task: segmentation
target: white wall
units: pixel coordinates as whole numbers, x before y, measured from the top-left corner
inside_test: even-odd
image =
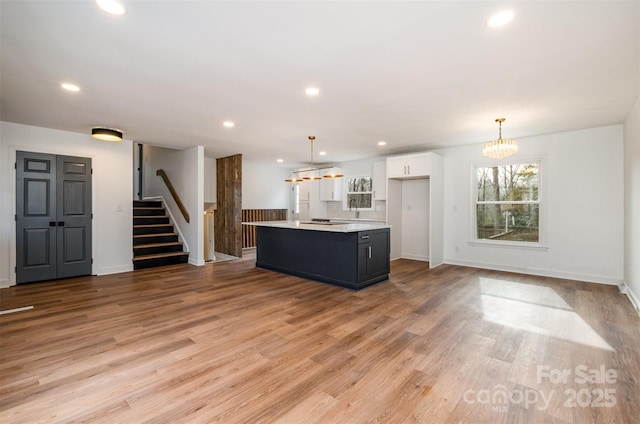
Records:
[[[248,161],[243,158],[242,169],[242,209],[289,209],[290,196],[289,194],[290,184],[283,181],[290,175],[291,170],[285,169],[270,163]]]
[[[429,261],[429,199],[430,179],[424,179],[408,180],[402,181],[401,196],[402,196],[401,205],[403,226],[402,227],[402,246],[400,256],[404,258],[426,261]]]
[[[204,265],[204,222],[203,218],[204,204],[204,147],[198,146],[185,150],[176,150],[145,145],[143,154],[144,158],[144,197],[162,196],[183,236],[189,251],[189,263],[196,265]],[[157,169],[163,169],[167,175],[186,208],[191,222],[187,223],[161,177],[156,175]]]
[[[481,144],[440,150],[445,159],[445,262],[448,263],[612,284],[620,284],[623,276],[624,203],[623,194],[623,125],[605,127],[519,139],[519,158],[546,154],[548,177],[548,250],[542,250],[470,245],[471,207],[471,164],[483,160]]]
[[[624,221],[625,230],[624,241],[624,280],[628,287],[629,295],[635,303],[636,308],[640,308],[640,99],[638,99],[631,111],[625,123],[624,132],[624,184],[625,188]]]
[[[93,139],[88,135],[4,122],[0,122],[0,287],[15,283],[15,222],[13,218],[15,211],[15,154],[17,150],[76,156],[88,157],[92,159],[93,176],[92,181],[93,231],[93,274],[101,275],[132,270],[132,194],[133,163],[132,142],[126,140],[120,143],[103,142]]]

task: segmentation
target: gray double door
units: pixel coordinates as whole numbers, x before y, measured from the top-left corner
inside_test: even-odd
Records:
[[[92,267],[91,159],[85,158],[17,151],[16,159],[16,283],[23,283],[71,277],[91,274]]]

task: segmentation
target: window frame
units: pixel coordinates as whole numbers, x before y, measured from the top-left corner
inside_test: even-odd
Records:
[[[502,159],[488,159],[471,163],[470,172],[471,195],[470,202],[470,224],[469,245],[493,247],[526,249],[537,250],[548,250],[548,245],[547,232],[548,228],[547,215],[548,204],[547,195],[547,160],[546,155],[536,155],[538,156],[520,157],[514,157]],[[539,216],[538,229],[538,242],[531,242],[498,240],[482,239],[478,239],[477,218],[478,193],[477,174],[478,168],[515,165],[525,165],[536,162],[539,162],[538,177],[538,212]],[[495,201],[488,204],[529,204],[534,202],[518,201]]]
[[[358,206],[357,211],[375,211],[375,201],[373,197],[374,190],[373,189],[373,176],[369,175],[352,175],[343,177],[347,181],[343,186],[343,211],[352,211],[357,210],[353,208],[351,210],[348,204],[349,194],[371,194],[371,207],[367,208],[359,208]],[[353,179],[355,178],[367,178],[371,179],[371,191],[361,192],[349,192],[349,179]]]

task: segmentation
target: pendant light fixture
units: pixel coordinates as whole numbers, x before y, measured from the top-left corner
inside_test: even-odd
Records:
[[[93,128],[91,135],[92,137],[103,141],[120,142],[123,140],[123,136],[122,132],[117,130],[105,128]]]
[[[323,177],[326,178],[339,178],[344,176],[342,173],[341,169],[337,167],[331,167],[323,170]]]
[[[305,171],[305,172],[302,178],[305,180],[317,180],[321,179],[321,178],[319,174],[318,169],[314,169],[314,148],[313,148],[316,137],[314,136],[309,136],[308,139],[310,140],[311,152],[311,159],[310,164],[312,169]]]
[[[308,138],[311,144],[311,159],[310,163],[311,167],[308,169],[299,170],[292,173],[289,178],[285,179],[285,182],[289,182],[294,183],[301,182],[304,180],[319,180],[323,178],[338,178],[344,176],[340,168],[336,167],[332,167],[316,168],[314,162],[314,142],[316,138],[315,136],[309,136]]]
[[[483,147],[483,155],[492,158],[501,159],[515,154],[518,150],[518,144],[516,139],[503,139],[501,135],[501,126],[505,119],[506,118],[498,118],[494,121],[499,123],[499,139],[486,142]]]

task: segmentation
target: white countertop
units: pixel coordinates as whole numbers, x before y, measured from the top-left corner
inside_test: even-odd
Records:
[[[329,224],[323,223],[312,223],[308,221],[262,221],[260,222],[243,222],[242,225],[249,225],[271,227],[291,229],[312,230],[330,232],[356,232],[390,228],[391,226],[381,223],[333,223]]]

